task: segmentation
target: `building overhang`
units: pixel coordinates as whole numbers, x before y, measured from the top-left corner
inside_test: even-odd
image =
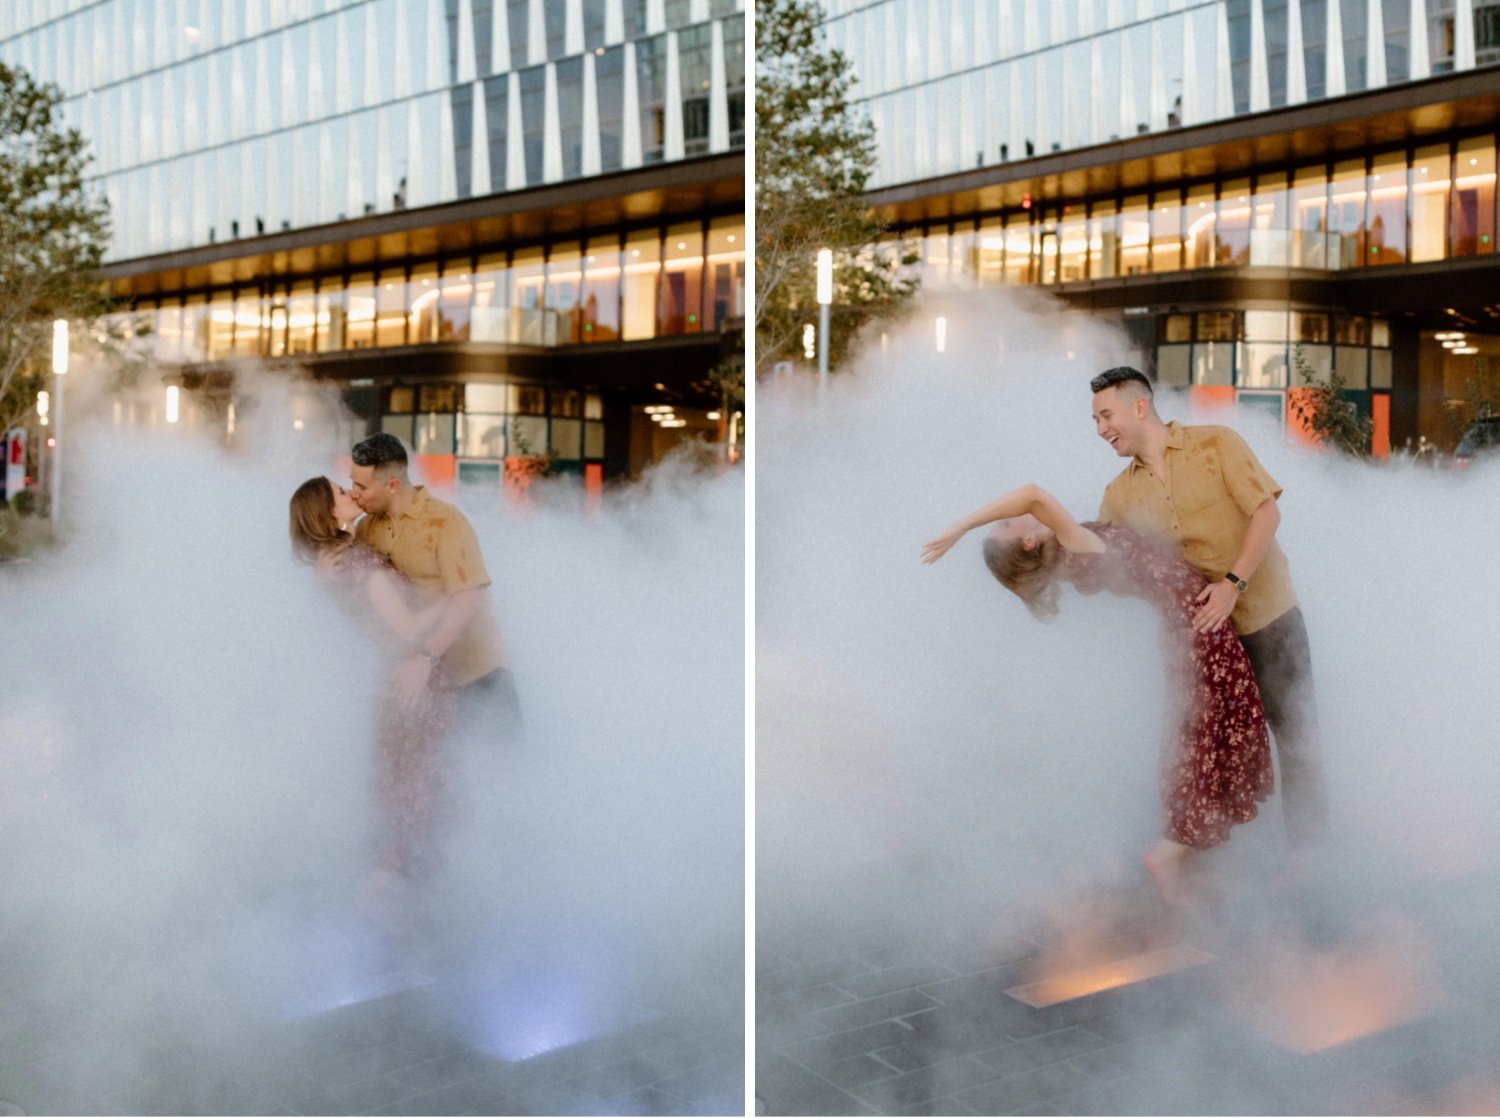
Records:
[[[1470,131],[1478,132],[1500,126],[1500,70],[1490,67],[1210,123],[1145,134],[1097,145],[879,189],[866,195],[881,219],[889,226],[900,228],[1019,208],[1029,196],[1033,204],[1057,200],[1074,200],[1285,167]]]
[[[582,237],[700,217],[743,212],[745,168],[744,152],[732,152],[417,209],[392,211],[319,226],[223,241],[176,252],[109,263],[101,270],[110,295],[119,299],[155,297],[250,282],[269,276],[290,279],[372,267],[382,261],[417,259],[569,237]]]
[[[1074,307],[1157,314],[1226,304],[1243,305],[1259,302],[1329,308],[1413,319],[1424,329],[1467,328],[1500,333],[1500,257],[1494,254],[1407,265],[1390,265],[1339,272],[1275,267],[1221,267],[1070,282],[1050,289]]]

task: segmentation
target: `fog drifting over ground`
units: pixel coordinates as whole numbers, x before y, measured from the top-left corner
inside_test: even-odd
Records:
[[[1110,918],[1089,906],[1147,882],[1138,857],[1159,835],[1156,766],[1165,695],[1156,616],[1144,602],[1064,591],[1059,618],[1040,624],[984,569],[978,530],[930,569],[919,564],[920,546],[960,517],[1021,483],[1041,483],[1081,520],[1094,518],[1104,487],[1124,464],[1094,433],[1088,379],[1108,366],[1140,363],[1122,333],[1032,292],[930,297],[884,343],[872,336],[853,371],[835,377],[821,405],[808,383],[764,383],[757,399],[757,942],[778,948],[826,931],[864,930],[912,958],[934,943],[1001,944],[1022,931],[1049,947],[1108,936]],[[1282,431],[1255,415],[1194,413],[1184,394],[1158,394],[1163,419],[1233,424],[1284,488],[1280,534],[1310,631],[1334,821],[1334,844],[1288,888],[1279,796],[1210,859],[1231,898],[1188,935],[1225,961],[1221,971],[1257,966],[1297,984],[1320,957],[1367,965],[1397,984],[1471,997],[1500,983],[1500,950],[1482,929],[1500,913],[1500,759],[1495,752],[1500,696],[1495,666],[1500,598],[1492,584],[1500,545],[1500,464],[1458,472],[1353,463],[1291,445]],[[936,352],[935,316],[946,317],[946,352]],[[1264,1006],[1242,1009],[1252,1026]],[[1190,1052],[1178,1073],[1195,1074]]]
[[[59,554],[1,568],[0,837],[7,886],[0,916],[5,1035],[61,1056],[79,1078],[160,1074],[159,1052],[189,1040],[230,1054],[285,1022],[425,982],[447,990],[451,1023],[476,1050],[513,1061],[653,1018],[691,1016],[732,1037],[743,1016],[743,501],[740,475],[703,476],[667,462],[645,484],[611,493],[591,512],[572,483],[541,484],[526,507],[493,498],[465,503],[483,547],[528,729],[525,747],[452,742],[444,865],[429,943],[394,951],[354,904],[371,853],[374,654],[287,547],[287,498],[305,477],[336,472],[332,398],[323,397],[324,420],[291,430],[285,382],[269,376],[244,388],[260,405],[242,408],[235,454],[185,431],[115,432],[75,405],[66,494],[67,545]],[[717,1092],[738,1107],[738,1083]]]

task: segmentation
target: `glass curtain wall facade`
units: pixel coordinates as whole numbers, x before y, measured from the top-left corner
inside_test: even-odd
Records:
[[[0,7],[0,58],[64,88],[64,118],[91,142],[91,180],[112,204],[115,234],[106,260],[126,260],[381,213],[539,186],[744,147],[744,0],[235,0],[231,3],[154,0],[10,0]]]
[[[860,81],[856,92],[878,131],[880,158],[872,189],[1103,143],[1485,66],[1500,62],[1500,5],[1491,0],[1006,0],[826,0],[828,42],[852,57]]]

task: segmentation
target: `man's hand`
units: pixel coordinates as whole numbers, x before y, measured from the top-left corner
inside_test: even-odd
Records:
[[[402,659],[392,673],[392,684],[399,696],[404,700],[409,702],[415,700],[427,685],[431,674],[433,665],[431,660],[419,654],[413,654]]]
[[[1239,591],[1232,583],[1222,579],[1207,586],[1198,596],[1196,601],[1201,603],[1194,616],[1193,629],[1195,633],[1202,633],[1214,630],[1227,622],[1238,599]]]

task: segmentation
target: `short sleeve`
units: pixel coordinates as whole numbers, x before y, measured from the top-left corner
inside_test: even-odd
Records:
[[[1220,464],[1224,485],[1238,508],[1246,515],[1252,515],[1266,500],[1278,498],[1283,490],[1265,469],[1241,437],[1231,429],[1225,428],[1220,448]]]
[[[450,595],[463,590],[482,588],[489,585],[490,581],[476,535],[466,518],[458,513],[446,518],[438,539],[437,558],[444,593]]]

